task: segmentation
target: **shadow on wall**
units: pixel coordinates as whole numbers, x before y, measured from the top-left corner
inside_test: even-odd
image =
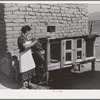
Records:
[[[11,51],[10,53],[7,49],[7,40],[6,27],[6,23],[4,17],[5,16],[4,9],[4,7],[5,9],[4,4],[0,4],[0,72],[1,72],[8,76],[8,75],[13,76],[13,71],[12,62],[12,58]],[[10,76],[9,78],[11,78]]]

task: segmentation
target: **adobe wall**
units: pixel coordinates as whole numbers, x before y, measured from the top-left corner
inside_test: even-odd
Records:
[[[16,55],[18,56],[19,52],[17,44],[17,39],[20,34],[20,30],[22,26],[26,25],[30,25],[32,28],[33,36],[38,37],[54,36],[60,37],[58,36],[73,35],[83,35],[88,34],[88,16],[87,5],[85,4],[63,4],[31,4],[33,3],[29,4],[11,3],[6,3],[4,4],[0,4],[0,53],[0,70],[7,74],[13,73],[11,63],[11,56]],[[47,26],[50,25],[56,26],[56,29],[54,33],[47,32]]]

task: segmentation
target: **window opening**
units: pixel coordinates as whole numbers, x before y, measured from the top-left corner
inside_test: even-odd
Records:
[[[55,32],[55,26],[47,26],[47,32],[52,32],[50,33]]]
[[[77,59],[82,59],[82,51],[77,51]]]
[[[82,40],[77,40],[77,48],[82,48]]]
[[[71,41],[66,41],[66,50],[71,49]]]
[[[71,61],[71,53],[66,53],[66,61]]]

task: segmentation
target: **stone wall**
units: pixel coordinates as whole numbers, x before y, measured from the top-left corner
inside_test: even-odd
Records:
[[[88,34],[88,18],[87,5],[85,4],[63,4],[51,4],[53,3],[47,4],[32,4],[10,3],[0,4],[0,8],[3,8],[1,9],[0,10],[0,30],[0,49],[1,55],[0,53],[1,59],[0,64],[0,70],[4,71],[5,73],[9,73],[13,72],[11,70],[12,68],[8,66],[11,66],[11,56],[13,55],[17,55],[18,57],[19,52],[17,44],[17,39],[20,34],[20,30],[22,26],[26,25],[30,25],[32,28],[32,36],[38,37],[55,36],[60,37],[58,36],[73,35],[83,35]],[[47,32],[47,26],[50,25],[56,26],[56,31],[51,33],[49,32]]]

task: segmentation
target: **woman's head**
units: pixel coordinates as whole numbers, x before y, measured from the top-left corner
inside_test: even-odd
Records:
[[[26,34],[27,32],[31,31],[31,27],[27,25],[23,26],[21,29],[22,33]]]

